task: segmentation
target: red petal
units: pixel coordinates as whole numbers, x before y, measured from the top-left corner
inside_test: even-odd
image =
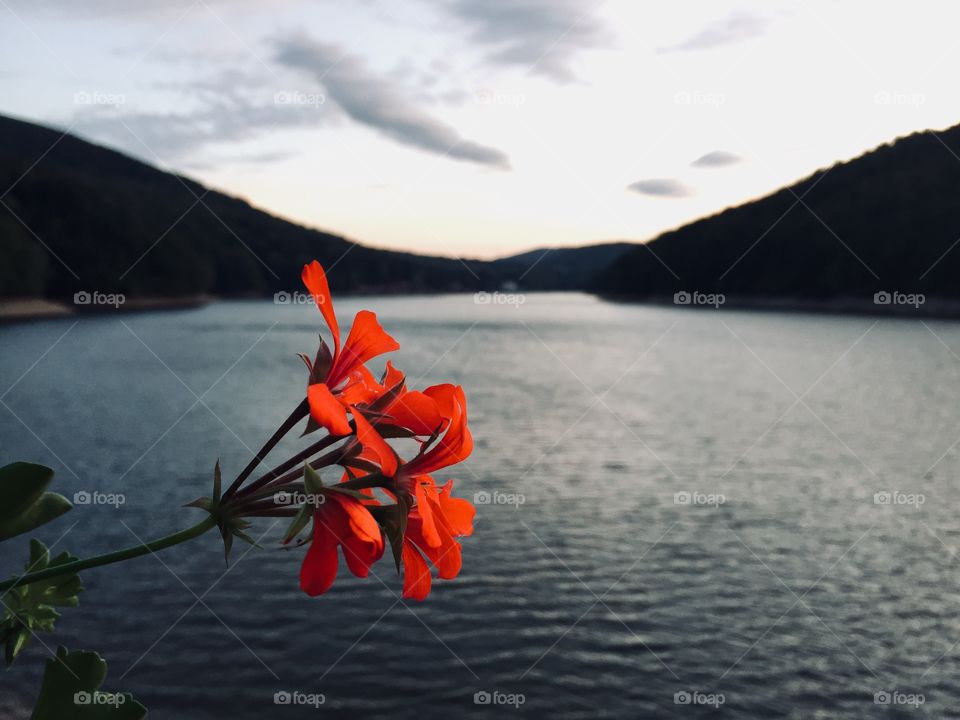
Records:
[[[354,408],[353,413],[356,424],[357,438],[363,448],[363,452],[369,452],[375,455],[384,475],[390,477],[396,473],[398,465],[397,455],[389,445],[362,415],[359,411]]]
[[[432,547],[425,543],[422,531],[422,522],[417,518],[413,517],[408,521],[407,536],[412,543],[417,546],[430,562],[437,568],[439,577],[445,579],[453,579],[458,575],[462,566],[462,553],[460,545],[452,536],[442,520],[438,517],[437,532],[440,542],[436,547]]]
[[[468,501],[462,498],[452,498],[453,481],[451,480],[439,489],[439,502],[445,522],[449,527],[452,534],[456,536],[470,536],[473,532],[473,519],[476,513],[475,507]]]
[[[314,517],[314,537],[302,563],[300,575],[300,587],[304,592],[313,597],[323,594],[330,588],[334,581],[337,573],[338,560],[337,555],[337,544],[334,533],[327,522],[319,519],[319,510]]]
[[[427,564],[417,549],[409,542],[404,542],[402,552],[402,559],[404,570],[404,579],[403,598],[408,598],[420,601],[424,600],[430,593],[432,581]]]
[[[440,530],[441,543],[438,548],[424,547],[423,550],[428,559],[437,567],[439,577],[443,579],[452,579],[458,576],[462,566],[462,552],[460,544],[445,530]]]
[[[441,539],[434,521],[433,512],[428,496],[430,491],[419,478],[414,480],[414,484],[416,503],[416,508],[421,519],[423,538],[426,545],[433,547],[438,547],[441,543]]]
[[[356,577],[368,577],[371,566],[382,557],[384,548],[383,542],[373,543],[361,540],[356,536],[349,536],[343,544],[343,552],[349,569]]]
[[[461,462],[471,454],[473,447],[473,441],[467,425],[466,400],[462,388],[457,385],[451,396],[451,415],[450,424],[442,437],[423,455],[410,462],[405,470],[410,476],[428,474],[442,468]],[[443,408],[443,398],[440,404]]]
[[[424,390],[424,394],[434,400],[437,405],[439,411],[443,417],[449,420],[456,411],[456,386],[449,384],[441,384],[428,387]]]
[[[378,384],[370,371],[365,366],[361,366],[351,373],[345,386],[339,390],[337,394],[343,404],[348,405],[368,404],[384,393],[385,389]]]
[[[383,330],[377,321],[375,313],[362,309],[356,316],[347,339],[328,376],[328,383],[334,388],[354,370],[376,356],[399,349],[399,344]]]
[[[304,284],[313,297],[333,336],[335,349],[334,356],[338,355],[340,346],[340,333],[332,302],[327,279],[323,269],[319,262],[315,260],[304,266],[301,277]]]
[[[353,432],[348,420],[346,410],[342,403],[332,394],[328,386],[323,383],[317,383],[308,386],[307,395],[311,416],[315,422],[328,430],[331,434],[341,436],[349,435]]]
[[[418,391],[410,391],[397,398],[385,412],[391,417],[390,423],[409,430],[418,435],[429,436],[440,429],[444,420],[435,401],[425,394]]]
[[[343,542],[350,537],[355,537],[363,542],[382,545],[382,537],[378,525],[372,515],[359,500],[337,492],[326,494],[326,504],[334,503],[338,506],[343,518],[347,521],[338,536],[339,542]]]
[[[390,361],[387,361],[382,383],[383,387],[388,388],[392,388],[398,383],[404,380],[404,374],[398,369],[394,367]]]

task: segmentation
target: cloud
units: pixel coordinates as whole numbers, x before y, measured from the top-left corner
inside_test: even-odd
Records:
[[[114,106],[92,102],[82,105],[68,121],[80,134],[155,163],[192,167],[207,167],[212,160],[201,156],[201,151],[213,144],[245,141],[279,128],[316,127],[326,122],[339,111],[325,105],[323,97],[288,91],[276,92],[271,89],[271,78],[263,73],[248,73],[233,69],[214,75],[197,78],[185,84],[161,83],[153,87],[161,92],[175,92],[188,110],[177,112],[158,110],[130,110],[126,101]]]
[[[724,167],[742,162],[743,158],[733,153],[721,150],[716,150],[705,154],[691,163],[691,167]]]
[[[742,12],[735,12],[718,21],[705,27],[695,34],[675,45],[659,48],[658,52],[663,53],[710,49],[739,42],[757,37],[763,34],[771,22],[769,18],[757,14]]]
[[[509,169],[509,159],[502,151],[463,138],[453,129],[423,111],[393,84],[373,73],[360,58],[346,53],[337,46],[312,40],[304,35],[277,42],[276,58],[281,64],[310,74],[324,87],[329,98],[353,120],[374,129],[400,143],[432,153],[502,169]]]
[[[689,189],[677,180],[670,178],[652,178],[635,182],[629,185],[627,189],[634,192],[645,195],[663,197],[684,197],[692,194]]]
[[[518,66],[531,73],[542,75],[561,83],[570,82],[576,78],[570,66],[575,55],[582,50],[603,46],[609,39],[603,23],[593,14],[593,0],[484,0],[453,0],[447,5],[451,12],[471,27],[473,40],[489,48],[488,60],[496,64]]]

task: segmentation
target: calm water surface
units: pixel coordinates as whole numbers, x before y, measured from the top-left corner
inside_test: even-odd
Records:
[[[403,346],[396,360],[416,385],[452,380],[467,388],[476,451],[454,474],[461,495],[523,499],[522,504],[479,504],[475,536],[464,541],[464,571],[456,582],[439,581],[427,603],[405,603],[389,561],[364,581],[345,573],[326,597],[311,600],[296,589],[301,552],[276,549],[281,527],[260,523],[263,550],[238,549],[227,571],[215,536],[127,564],[87,571],[81,608],[68,611],[46,645],[97,648],[110,662],[109,688],[131,690],[160,718],[460,717],[956,717],[960,716],[960,512],[960,324],[610,305],[582,295],[530,295],[522,306],[476,305],[472,296],[364,299]],[[199,310],[48,321],[0,328],[0,462],[28,459],[53,465],[61,492],[123,493],[123,506],[82,505],[40,533],[48,543],[84,556],[168,533],[199,518],[182,504],[208,492],[215,459],[234,475],[303,395],[304,372],[296,351],[314,351],[320,316],[309,307],[248,302],[216,304]],[[35,641],[12,671],[0,674],[0,717],[26,718],[48,650]],[[325,694],[322,709],[274,706],[277,691]],[[0,548],[1,572],[11,574],[23,561],[25,540]],[[524,695],[520,708],[474,704],[477,692]],[[875,704],[876,693],[923,694],[924,705]],[[337,308],[346,320],[361,304],[345,300]]]

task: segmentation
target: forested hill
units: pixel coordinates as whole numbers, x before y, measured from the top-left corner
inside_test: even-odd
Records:
[[[315,258],[327,265],[337,264],[330,281],[336,291],[406,292],[492,289],[523,270],[484,262],[415,255],[369,248],[329,233],[308,229],[254,208],[244,201],[208,189],[190,179],[164,172],[127,156],[54,129],[0,116],[0,188],[8,189],[0,205],[0,296],[68,298],[78,290],[118,291],[132,296],[237,295],[263,294],[297,287],[301,264]]]
[[[929,298],[960,299],[960,130],[959,126],[942,131],[917,133],[882,146],[851,161],[835,165],[768,196],[660,235],[645,247],[635,247],[599,275],[592,287],[606,295],[641,298],[669,298],[678,291],[725,294],[728,299],[764,304],[768,300],[793,298],[805,301],[868,300],[877,292],[923,293]]]
[[[590,286],[598,274],[637,244],[620,241],[577,247],[541,248],[494,261],[495,269],[516,282],[520,287],[558,290],[583,290]]]

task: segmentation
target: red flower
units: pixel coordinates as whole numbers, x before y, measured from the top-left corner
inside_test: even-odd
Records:
[[[362,447],[362,456],[374,460],[381,468],[384,475],[391,476],[397,471],[399,462],[397,454],[392,448],[364,417],[362,413],[354,409],[353,415],[355,420],[357,440]]]
[[[432,587],[431,565],[440,579],[456,578],[463,564],[459,538],[473,533],[474,506],[465,499],[452,497],[453,481],[438,487],[431,474],[467,459],[473,450],[473,440],[467,422],[467,401],[462,387],[449,384],[434,385],[421,391],[408,389],[404,375],[389,362],[379,382],[365,365],[369,360],[400,347],[383,329],[371,311],[358,311],[345,343],[341,344],[340,331],[323,268],[315,261],[303,267],[302,280],[314,299],[332,335],[332,351],[322,340],[316,358],[304,358],[310,372],[306,397],[310,418],[307,431],[323,426],[330,435],[251,484],[248,497],[239,492],[245,514],[293,516],[287,543],[300,533],[313,515],[312,541],[301,566],[300,587],[311,596],[323,594],[332,586],[337,574],[341,546],[350,572],[363,578],[382,556],[388,537],[404,574],[403,597],[424,600]],[[320,506],[304,505],[296,509],[265,498],[263,488],[276,489],[300,486],[291,468],[292,463],[307,461],[302,485],[311,495],[324,498]],[[316,471],[336,464],[345,468],[340,487],[324,487]],[[417,454],[406,462],[386,439],[399,443],[414,440]],[[293,427],[305,414],[302,405],[281,428]],[[342,440],[341,445],[320,457],[310,458]],[[374,492],[377,487],[387,500],[383,505]]]
[[[402,554],[404,573],[403,597],[423,601],[431,591],[432,581],[427,560],[437,568],[438,576],[443,579],[453,579],[459,574],[462,564],[461,548],[456,538],[471,535],[473,531],[472,521],[476,510],[468,500],[452,497],[453,480],[438,489],[431,478],[424,476],[417,483],[417,507],[409,514]]]
[[[463,461],[471,454],[473,447],[473,439],[467,425],[467,408],[465,394],[461,386],[439,385],[426,389],[423,393],[433,400],[441,415],[446,421],[446,431],[439,439],[409,462],[402,465],[397,472],[401,480],[428,474]]]
[[[461,552],[457,537],[473,534],[472,520],[476,509],[466,500],[452,497],[452,480],[438,490],[429,473],[459,463],[471,454],[474,442],[467,426],[466,397],[460,386],[442,385],[426,389],[424,393],[433,399],[442,415],[447,421],[446,431],[441,438],[411,461],[400,466],[396,475],[398,484],[408,490],[415,498],[415,506],[409,515],[402,556],[404,571],[404,597],[422,600],[430,593],[431,577],[425,557],[436,567],[440,578],[451,579],[457,576],[461,567]]]
[[[423,393],[411,392],[400,396],[388,406],[390,412],[405,416],[401,426],[425,428],[446,428],[443,435],[422,447],[420,453],[409,462],[403,462],[394,450],[364,416],[363,408],[352,408],[356,426],[357,441],[363,448],[358,457],[366,463],[372,462],[378,466],[383,475],[396,481],[398,486],[420,501],[420,485],[417,481],[423,476],[465,460],[472,453],[473,441],[467,425],[466,398],[461,386],[439,385],[427,388]],[[403,402],[410,396],[416,396],[430,419],[426,421],[413,409],[416,405]],[[390,424],[391,418],[377,421]]]
[[[399,344],[383,330],[377,321],[375,314],[364,309],[357,313],[346,341],[341,349],[339,327],[330,296],[329,287],[323,268],[316,260],[303,267],[302,280],[314,299],[330,330],[334,343],[334,350],[325,372],[314,363],[311,367],[311,375],[322,372],[322,379],[313,377],[307,393],[312,420],[335,435],[349,435],[352,431],[347,418],[350,397],[349,392],[351,386],[364,382],[369,373],[364,366],[369,360],[379,355],[399,349]]]
[[[300,576],[300,588],[310,596],[315,596],[325,593],[334,582],[339,564],[337,548],[342,545],[348,568],[356,577],[366,577],[372,565],[382,556],[384,548],[383,538],[377,523],[360,501],[338,492],[329,492],[324,494],[325,502],[314,510],[314,532],[312,542],[302,564]]]
[[[437,386],[427,389],[423,392],[407,389],[404,375],[388,361],[382,381],[378,384],[365,367],[357,375],[357,379],[341,397],[348,398],[352,405],[360,405],[360,410],[377,415],[377,424],[394,426],[407,430],[416,436],[429,437],[445,428],[448,420],[442,413],[440,405],[432,395],[440,388],[452,386]]]

